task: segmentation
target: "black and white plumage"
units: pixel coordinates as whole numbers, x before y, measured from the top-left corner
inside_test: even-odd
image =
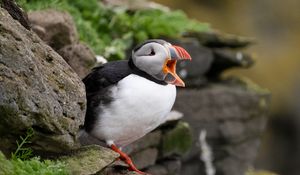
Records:
[[[184,86],[183,81],[176,75],[176,61],[180,59],[191,59],[190,55],[182,48],[177,46],[173,46],[169,43],[163,40],[149,40],[136,47],[132,53],[132,57],[127,61],[120,61],[110,62],[94,69],[83,81],[86,87],[87,109],[84,127],[86,132],[97,139],[105,141],[108,146],[114,145],[118,147],[122,147],[129,144],[143,136],[155,128],[164,121],[167,115],[170,111],[174,103],[176,96],[176,89],[175,85],[180,86]]]

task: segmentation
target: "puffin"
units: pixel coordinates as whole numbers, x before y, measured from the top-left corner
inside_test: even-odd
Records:
[[[131,57],[127,60],[116,61],[108,62],[100,66],[94,68],[83,80],[86,90],[87,106],[85,119],[83,129],[89,135],[104,143],[114,151],[120,154],[120,159],[127,163],[131,171],[135,171],[140,174],[145,173],[137,169],[128,155],[121,151],[122,148],[142,137],[157,127],[164,122],[175,101],[176,95],[176,86],[185,87],[183,80],[176,74],[176,64],[178,60],[191,60],[191,57],[187,51],[179,46],[173,45],[161,39],[150,39],[136,46],[132,51]]]

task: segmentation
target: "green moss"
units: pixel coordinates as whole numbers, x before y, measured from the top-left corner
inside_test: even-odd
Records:
[[[260,109],[266,109],[268,107],[268,103],[266,99],[265,98],[261,98],[259,101],[259,105]]]
[[[89,0],[88,2],[80,0],[17,0],[18,3],[28,11],[35,10],[39,10],[48,8],[52,8],[64,11],[68,11],[74,18],[80,36],[80,40],[88,44],[93,49],[96,54],[100,54],[109,59],[125,59],[125,51],[134,44],[150,38],[157,38],[162,36],[169,37],[179,37],[186,32],[192,31],[201,32],[209,30],[209,26],[205,23],[201,23],[194,20],[190,20],[182,11],[175,11],[165,12],[157,9],[145,10],[141,10],[133,12],[123,8],[118,8],[106,7],[97,0]]]
[[[267,89],[263,88],[259,86],[251,80],[250,79],[245,77],[242,77],[240,78],[241,80],[247,88],[247,89],[252,90],[259,93],[264,94],[268,94],[271,92]]]
[[[46,160],[42,161],[40,159],[36,157],[29,160],[13,159],[10,160],[6,159],[2,152],[0,152],[0,175],[65,175],[69,174],[65,167],[65,166],[62,162]]]
[[[163,140],[162,149],[164,157],[165,156],[173,154],[177,154],[181,155],[187,152],[192,145],[192,137],[191,130],[188,123],[180,121],[175,128],[169,131],[164,135]]]

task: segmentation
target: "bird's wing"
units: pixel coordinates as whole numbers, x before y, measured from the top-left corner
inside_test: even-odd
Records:
[[[96,92],[109,86],[113,85],[117,83],[122,79],[132,73],[132,69],[130,69],[127,59],[123,61],[121,61],[109,62],[93,69],[91,73],[84,78],[83,81],[85,85],[87,94]]]
[[[128,65],[128,61],[116,61],[114,62],[109,62],[93,69],[92,72],[83,79],[84,85],[85,83],[87,102],[87,111],[85,119],[85,125],[84,123],[85,130],[89,132],[89,131],[93,129],[93,125],[97,119],[98,116],[101,111],[100,111],[99,105],[104,105],[109,104],[112,100],[110,93],[110,89],[115,85],[121,80],[132,73],[132,69]]]

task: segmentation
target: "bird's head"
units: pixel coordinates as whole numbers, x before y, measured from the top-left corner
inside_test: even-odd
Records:
[[[133,51],[132,56],[132,60],[135,66],[153,77],[164,82],[178,86],[185,86],[183,80],[177,75],[176,70],[176,66],[177,60],[191,60],[191,57],[186,50],[181,47],[173,45],[163,40],[154,39],[156,40],[149,40],[137,46]]]

